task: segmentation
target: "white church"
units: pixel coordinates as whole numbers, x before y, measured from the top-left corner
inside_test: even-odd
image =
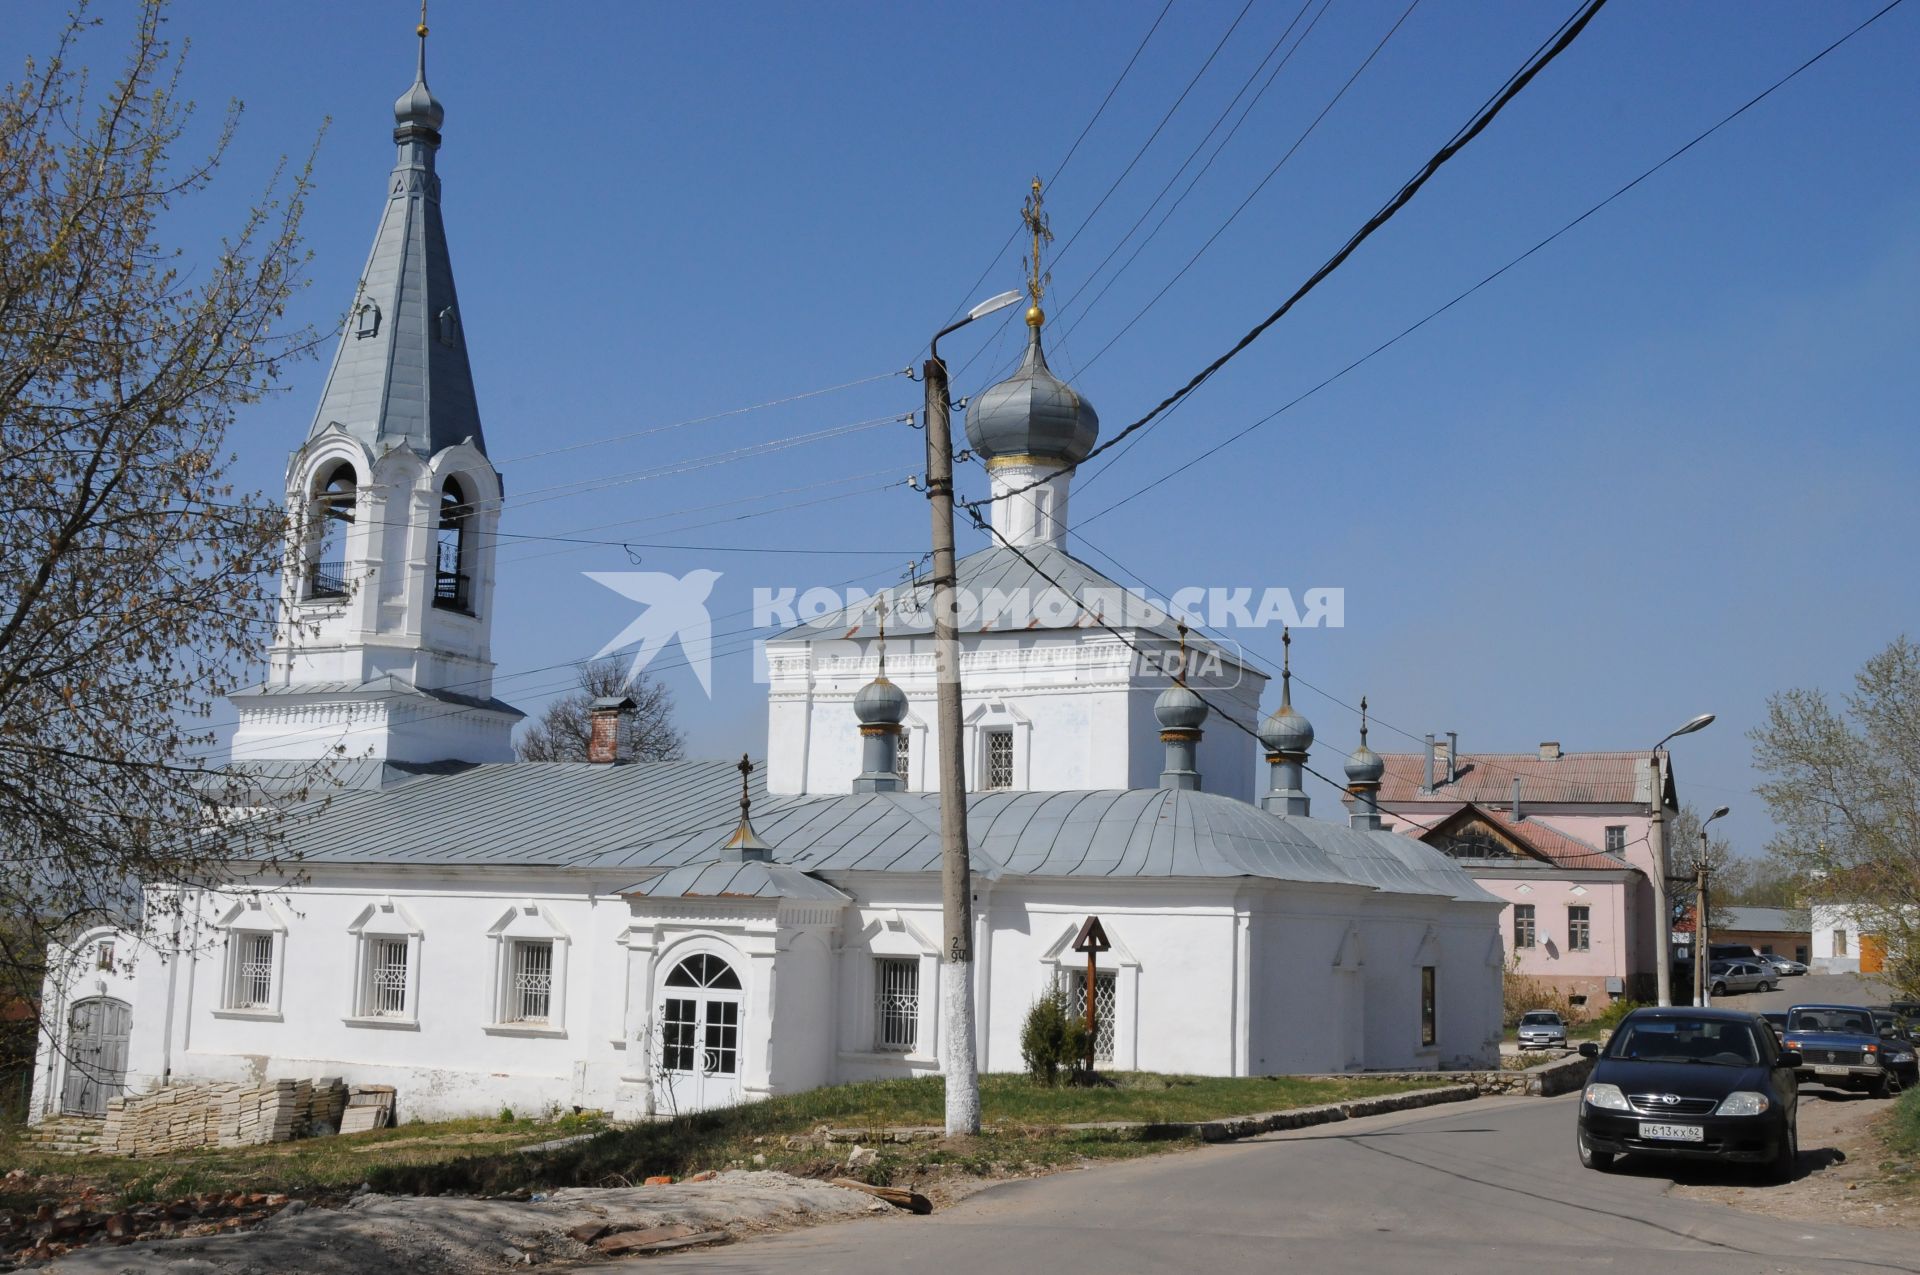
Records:
[[[285,812],[275,871],[240,862],[220,887],[147,897],[148,923],[79,935],[52,966],[43,1012],[60,1039],[43,1047],[32,1114],[100,1113],[110,1097],[179,1081],[330,1076],[393,1087],[405,1119],[579,1106],[644,1119],[851,1080],[937,1074],[941,1059],[939,809],[931,656],[880,630],[925,610],[924,590],[905,588],[769,642],[768,753],[749,773],[730,760],[622,764],[610,748],[622,703],[596,704],[594,761],[518,764],[510,740],[521,713],[492,696],[489,646],[501,480],[488,458],[442,220],[437,158],[443,114],[421,71],[395,106],[397,155],[372,249],[310,431],[287,468],[287,505],[301,514],[265,681],[236,695],[235,762],[286,782],[324,765],[338,787]],[[962,636],[978,1050],[983,1070],[1017,1071],[1025,1014],[1056,987],[1083,997],[1084,959],[1070,947],[1085,918],[1097,914],[1111,942],[1095,980],[1100,1067],[1223,1076],[1494,1065],[1501,1022],[1500,905],[1437,850],[1381,829],[1375,798],[1384,766],[1364,739],[1346,760],[1349,811],[1312,818],[1301,780],[1315,733],[1282,684],[1279,708],[1261,720],[1262,673],[1201,642],[1191,662],[1170,619],[1106,609],[1124,591],[1067,552],[1070,471],[1098,438],[1093,407],[1048,371],[1036,306],[1024,365],[970,405],[965,428],[994,482],[1001,544],[961,560],[960,588],[1002,600]],[[1073,601],[1014,616],[1020,600],[1052,589]],[[1138,658],[1135,648],[1180,653],[1176,677]],[[1212,716],[1209,705],[1259,726],[1259,741]]]

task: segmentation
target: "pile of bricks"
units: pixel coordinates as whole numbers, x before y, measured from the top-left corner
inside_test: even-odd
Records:
[[[114,1155],[151,1156],[206,1146],[233,1147],[259,1145],[337,1130],[347,1091],[336,1077],[316,1081],[287,1079],[254,1084],[240,1082],[182,1083],[151,1092],[111,1099],[99,1141],[100,1150]]]

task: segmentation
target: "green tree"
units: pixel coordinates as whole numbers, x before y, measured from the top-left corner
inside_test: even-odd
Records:
[[[310,348],[312,333],[284,326],[285,305],[300,282],[299,226],[308,179],[280,173],[213,251],[192,255],[168,237],[188,225],[232,138],[240,107],[231,105],[209,151],[174,162],[192,107],[179,96],[180,65],[162,38],[163,5],[151,0],[129,17],[130,42],[117,75],[91,77],[74,59],[98,19],[74,15],[50,56],[32,60],[0,94],[0,829],[6,862],[0,885],[0,993],[34,997],[46,939],[124,917],[139,905],[139,886],[191,886],[226,879],[233,859],[272,860],[273,820],[209,817],[209,803],[256,808],[261,802],[243,778],[214,768],[208,714],[239,669],[263,655],[285,516],[270,500],[234,491],[227,437],[238,410],[266,393],[285,359]]]
[[[1887,978],[1904,997],[1920,997],[1920,648],[1903,634],[1866,662],[1838,706],[1819,690],[1793,689],[1769,697],[1766,721],[1751,732],[1755,767],[1769,777],[1758,787],[1779,829],[1768,849],[1786,873],[1806,882],[1810,900],[1849,904],[1862,930],[1884,937],[1888,950]]]

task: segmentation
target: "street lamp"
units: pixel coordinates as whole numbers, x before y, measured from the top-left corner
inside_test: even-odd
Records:
[[[1025,293],[1013,289],[975,305],[963,318],[934,334],[925,368],[926,489],[931,508],[933,605],[942,861],[943,944],[941,952],[941,1004],[946,1133],[950,1136],[978,1134],[981,1122],[973,1006],[973,954],[962,709],[955,599],[956,577],[953,517],[953,463],[948,376],[937,350],[938,340],[966,325],[1018,302]]]
[[[1672,944],[1668,881],[1670,866],[1665,844],[1664,821],[1664,786],[1659,750],[1672,739],[1704,729],[1715,720],[1715,714],[1703,712],[1661,738],[1650,752],[1650,807],[1649,844],[1654,870],[1652,875],[1655,895],[1656,959],[1656,981],[1657,1003],[1661,1006],[1672,1005],[1671,988]]]
[[[1699,835],[1700,842],[1696,864],[1695,908],[1694,1003],[1703,1007],[1709,1004],[1710,975],[1709,970],[1711,964],[1709,939],[1708,854],[1709,839],[1707,829],[1712,822],[1730,813],[1730,807],[1719,806],[1701,825]]]

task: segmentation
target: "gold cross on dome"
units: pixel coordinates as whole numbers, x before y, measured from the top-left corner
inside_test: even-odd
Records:
[[[1042,183],[1036,175],[1032,182],[1030,195],[1023,205],[1022,220],[1031,237],[1031,251],[1027,261],[1028,273],[1027,288],[1033,308],[1037,310],[1050,280],[1050,274],[1042,271],[1042,257],[1043,243],[1051,243],[1054,237],[1043,209]]]
[[[742,774],[742,781],[740,805],[744,816],[750,807],[749,786],[749,778],[755,767],[748,754],[743,754],[736,768]]]

